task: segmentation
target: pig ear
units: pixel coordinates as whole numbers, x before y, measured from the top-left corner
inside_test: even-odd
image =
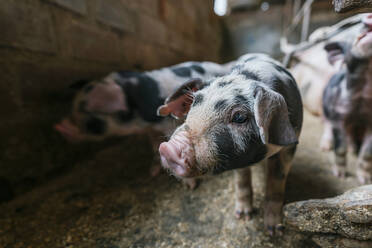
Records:
[[[160,106],[157,111],[158,116],[166,116],[171,115],[176,119],[184,117],[188,112],[193,101],[193,93],[203,88],[205,84],[204,84],[202,80],[198,78],[194,79],[191,79],[182,85],[171,95],[166,99],[164,105]]]
[[[328,42],[324,47],[327,53],[327,57],[330,64],[333,65],[334,65],[336,61],[343,60],[345,56],[347,49],[348,46],[347,43],[343,42]]]
[[[255,92],[254,113],[257,125],[258,125],[262,142],[265,144],[271,143],[272,144],[282,146],[286,146],[298,143],[298,139],[294,129],[289,120],[289,114],[287,106],[285,101],[283,97],[279,94],[271,90],[260,88]]]
[[[90,82],[91,82],[91,80],[85,79],[81,79],[79,80],[78,80],[73,83],[69,86],[69,88],[75,90],[79,90],[83,88],[84,86]]]

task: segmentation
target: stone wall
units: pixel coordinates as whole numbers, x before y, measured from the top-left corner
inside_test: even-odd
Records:
[[[53,131],[52,125],[62,117],[69,107],[69,97],[65,90],[75,79],[99,77],[113,70],[122,69],[130,70],[135,69],[143,70],[161,67],[188,60],[204,60],[219,61],[221,41],[220,22],[213,12],[213,1],[187,0],[5,0],[0,2],[0,25],[2,31],[0,37],[0,110],[2,118],[0,124],[0,195],[12,195],[11,191],[20,192],[27,190],[67,167],[72,166],[80,159],[85,158],[98,149],[96,145],[69,145]]]

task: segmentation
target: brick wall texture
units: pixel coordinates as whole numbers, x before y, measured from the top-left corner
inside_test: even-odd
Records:
[[[73,146],[65,142],[52,130],[52,125],[61,118],[68,109],[69,98],[65,90],[76,79],[97,77],[114,70],[123,69],[129,70],[136,69],[142,70],[162,67],[188,60],[201,60],[220,61],[221,35],[220,20],[213,14],[213,0],[2,0],[0,4],[0,73],[0,184],[7,185],[17,192],[27,189],[68,166],[74,165],[88,150],[98,148],[87,145]]]

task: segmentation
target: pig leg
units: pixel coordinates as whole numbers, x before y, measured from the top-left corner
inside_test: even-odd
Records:
[[[236,197],[235,204],[235,216],[240,219],[241,218],[245,217],[248,221],[251,217],[252,211],[253,210],[252,205],[252,199],[253,195],[252,188],[251,174],[251,170],[248,166],[247,168],[239,169],[238,169],[234,171],[235,183],[235,193]]]
[[[359,181],[363,184],[368,184],[372,183],[372,132],[370,132],[365,138],[362,145],[360,152],[358,156],[358,163],[357,174],[356,172]]]
[[[264,223],[265,227],[271,236],[276,234],[281,235],[283,231],[282,220],[282,209],[284,201],[284,197],[286,181],[292,162],[296,150],[296,146],[291,146],[293,147],[284,148],[278,153],[269,158],[267,162],[266,189],[266,194],[264,206]]]
[[[344,178],[346,174],[347,156],[347,143],[346,136],[343,130],[342,129],[333,127],[332,129],[333,137],[333,145],[334,155],[333,166],[332,170],[334,175],[341,178]]]
[[[321,138],[320,145],[321,150],[324,151],[329,151],[332,149],[333,141],[332,125],[328,121],[324,121],[324,125],[323,134]]]

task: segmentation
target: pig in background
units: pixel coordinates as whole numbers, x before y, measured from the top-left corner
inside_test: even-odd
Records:
[[[90,81],[80,81],[70,86],[77,91],[73,103],[71,114],[59,123],[55,125],[55,129],[59,132],[69,141],[98,141],[113,136],[124,136],[132,134],[140,134],[149,135],[151,142],[156,154],[161,138],[171,133],[174,129],[174,124],[171,119],[168,119],[157,116],[157,109],[172,92],[184,82],[191,78],[196,77],[204,79],[208,79],[215,76],[223,75],[229,72],[234,62],[222,65],[211,62],[186,62],[169,67],[145,72],[134,72],[124,71],[114,72],[101,79]],[[159,173],[161,167],[156,157],[150,173],[154,176]],[[194,183],[190,180],[189,187],[195,187]]]
[[[295,151],[301,129],[303,116],[301,97],[295,81],[291,75],[277,62],[264,54],[252,54],[244,56],[244,60],[237,64],[230,74],[207,81],[197,79],[187,82],[166,100],[165,104],[159,108],[159,114],[164,115],[171,113],[177,117],[187,116],[185,122],[174,132],[169,141],[161,144],[159,150],[163,167],[176,177],[181,179],[198,177],[208,173],[220,173],[227,170],[235,169],[236,206],[235,213],[238,218],[244,217],[249,219],[252,212],[252,187],[250,166],[258,163],[267,159],[266,194],[264,210],[264,223],[266,228],[271,235],[282,233],[281,215],[284,198],[285,184]]]
[[[372,86],[372,14],[368,14],[363,20],[364,29],[360,33],[354,44],[343,42],[333,42],[329,43],[325,46],[330,64],[335,65],[335,63],[341,60],[342,65],[338,72],[332,77],[324,92],[323,99],[323,106],[325,121],[325,128],[323,138],[324,147],[329,150],[333,149],[334,156],[333,167],[334,174],[341,177],[345,176],[347,160],[347,149],[349,145],[358,156],[357,168],[356,175],[361,183],[372,183]]]
[[[324,89],[328,83],[333,74],[336,73],[343,60],[335,61],[335,66],[331,66],[328,62],[326,51],[323,49],[326,42],[337,41],[342,41],[351,44],[358,35],[363,27],[362,20],[367,14],[359,14],[346,19],[332,26],[318,28],[310,35],[308,43],[313,43],[317,44],[305,49],[299,49],[299,46],[284,44],[282,44],[282,49],[286,54],[298,49],[298,51],[294,52],[289,70],[292,74],[299,86],[304,106],[310,113],[316,116],[322,116],[322,97]],[[317,40],[322,40],[331,34],[335,34],[335,35],[324,41],[316,43]]]

